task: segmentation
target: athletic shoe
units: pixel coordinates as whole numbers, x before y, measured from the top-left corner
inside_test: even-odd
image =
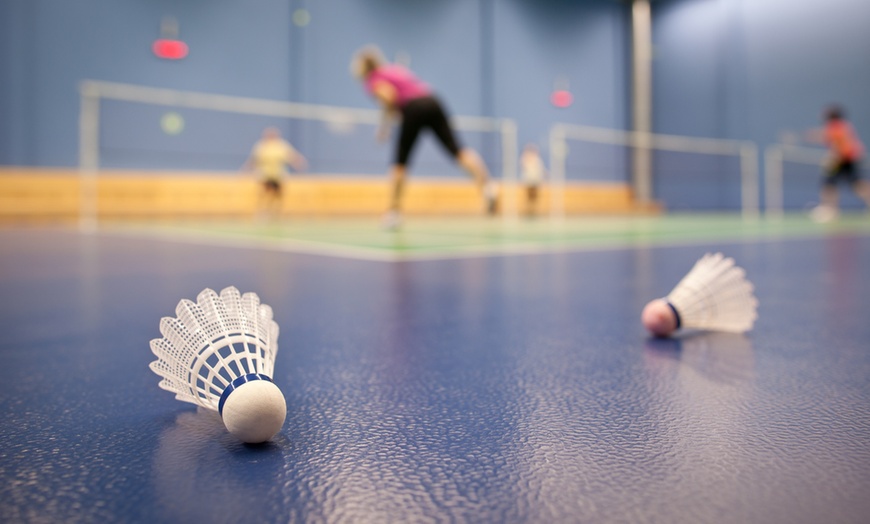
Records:
[[[838,218],[838,210],[829,206],[823,205],[819,205],[810,211],[810,217],[814,222],[821,223],[828,223]]]
[[[398,230],[402,223],[402,218],[400,212],[393,210],[386,213],[383,217],[381,222],[381,226],[383,230],[388,231],[394,231]]]
[[[498,188],[494,181],[489,180],[486,184],[483,191],[485,204],[486,213],[489,215],[495,215],[498,210]]]

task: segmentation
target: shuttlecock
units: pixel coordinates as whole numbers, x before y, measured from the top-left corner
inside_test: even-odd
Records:
[[[211,289],[205,289],[197,297],[196,303],[186,299],[181,300],[176,308],[177,318],[165,317],[160,320],[160,330],[164,338],[151,340],[150,347],[158,359],[150,364],[150,368],[161,377],[159,387],[176,394],[176,398],[219,413],[228,431],[246,443],[266,442],[280,431],[286,416],[286,403],[282,392],[272,381],[279,329],[269,306],[261,303],[255,292],[242,294],[234,287],[226,287],[219,295]]]
[[[713,254],[708,253],[698,261],[666,298],[654,300],[647,304],[641,315],[642,324],[655,335],[666,336],[681,328],[689,328],[740,333],[751,330],[757,315],[757,300],[753,293],[753,286],[745,277],[745,270],[735,265],[734,260],[719,253]]]

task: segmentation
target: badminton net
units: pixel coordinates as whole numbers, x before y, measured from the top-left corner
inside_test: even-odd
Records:
[[[764,154],[765,170],[765,215],[772,218],[782,217],[785,212],[806,211],[818,204],[823,165],[828,156],[826,149],[788,144],[772,144],[767,147]],[[863,202],[855,195],[847,190],[840,193],[840,206],[845,209],[856,209],[863,207]]]
[[[394,136],[384,144],[376,141],[376,130],[380,120],[380,112],[370,109],[330,106],[220,95],[97,81],[84,81],[80,87],[81,106],[79,132],[80,136],[79,168],[82,190],[81,223],[93,225],[98,221],[98,178],[105,173],[161,173],[181,177],[204,174],[235,176],[248,157],[252,147],[266,127],[277,127],[283,135],[309,161],[305,177],[337,178],[348,177],[383,177],[392,158]],[[516,125],[512,120],[470,116],[455,116],[452,122],[463,144],[478,150],[494,177],[510,184],[516,177]],[[466,177],[443,151],[434,139],[422,137],[412,160],[413,177],[448,179]]]
[[[662,203],[669,211],[726,212],[739,211],[746,217],[757,217],[759,206],[757,148],[753,142],[635,132],[614,129],[559,123],[550,128],[550,159],[553,187],[551,208],[556,216],[563,212],[561,202],[566,184],[588,182],[632,183],[632,156],[638,148],[648,149],[650,156],[652,199]]]

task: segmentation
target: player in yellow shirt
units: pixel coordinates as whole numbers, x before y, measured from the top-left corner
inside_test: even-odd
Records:
[[[243,170],[255,170],[260,176],[262,183],[262,191],[260,201],[260,208],[271,218],[278,216],[281,210],[282,190],[282,182],[287,173],[286,169],[288,165],[297,171],[304,171],[307,167],[307,160],[290,143],[283,139],[279,129],[275,127],[268,127],[263,132],[260,140],[254,145],[249,158],[243,166]]]

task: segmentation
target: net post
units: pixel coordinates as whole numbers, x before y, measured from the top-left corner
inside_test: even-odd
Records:
[[[564,191],[567,148],[565,137],[565,130],[563,124],[556,124],[552,125],[549,138],[550,144],[550,214],[551,220],[560,220],[564,219]]]
[[[518,209],[517,195],[518,177],[517,169],[518,155],[518,135],[516,122],[510,119],[505,119],[501,121],[500,129],[502,137],[502,153],[503,157],[502,174],[503,185],[502,192],[503,195],[509,195],[510,205],[506,207],[503,217],[506,220],[514,222],[518,219],[519,214]]]
[[[741,169],[741,192],[742,214],[744,219],[758,219],[760,212],[759,186],[758,167],[758,148],[753,142],[744,142],[740,147]]]
[[[99,126],[100,91],[97,83],[85,80],[80,85],[79,146],[79,227],[80,231],[90,233],[96,230],[98,222],[98,208]]]
[[[767,218],[778,219],[782,218],[784,209],[783,180],[783,152],[782,147],[777,144],[771,144],[765,149],[764,158],[765,165],[764,169],[765,185],[765,215]]]

